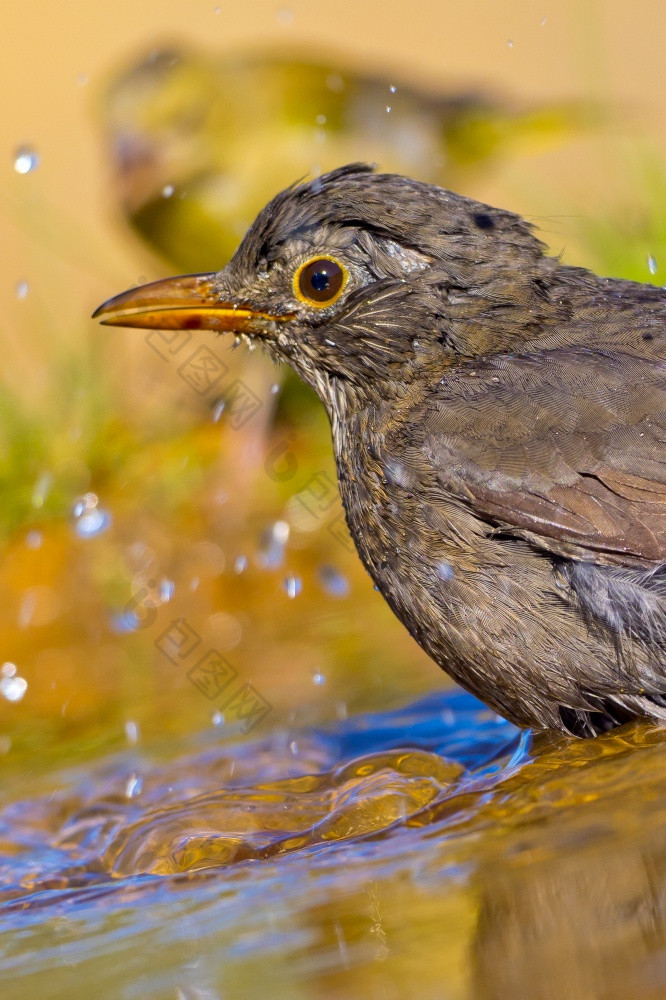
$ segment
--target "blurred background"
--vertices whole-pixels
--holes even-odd
[[[100,327],[88,318],[98,303],[128,286],[178,271],[220,268],[263,203],[283,185],[347,161],[363,158],[519,212],[531,219],[556,255],[601,271],[660,283],[666,266],[666,96],[661,77],[666,11],[647,3],[514,0],[505,4],[338,0],[337,5],[199,0],[35,3],[8,1],[3,9],[1,251],[2,352],[0,418],[0,635],[4,665],[0,686],[0,750],[10,771],[62,754],[76,758],[135,739],[243,723],[238,706],[223,710],[215,670],[197,685],[188,672],[200,653],[210,649],[240,685],[250,685],[267,711],[255,715],[264,725],[338,718],[360,709],[386,706],[448,683],[393,619],[362,570],[343,526],[324,413],[304,388],[260,357],[204,335],[168,341]],[[187,661],[185,633],[198,656]]]

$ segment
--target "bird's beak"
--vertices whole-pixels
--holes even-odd
[[[288,320],[289,316],[275,316],[232,301],[222,301],[216,291],[216,274],[213,272],[172,277],[133,288],[106,301],[93,313],[93,317],[108,325],[170,330],[177,329],[207,329],[219,331],[258,333],[269,323]]]

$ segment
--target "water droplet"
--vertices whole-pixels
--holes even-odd
[[[290,526],[286,521],[276,521],[262,536],[262,547],[257,556],[257,562],[264,569],[275,569],[282,565],[284,558],[284,549],[289,537]]]
[[[27,682],[23,677],[7,678],[3,677],[0,681],[0,693],[6,700],[14,703],[20,701],[26,693],[27,687]]]
[[[111,522],[111,515],[99,506],[99,501],[97,495],[93,493],[86,493],[74,503],[73,514],[75,522],[74,527],[76,534],[82,538],[88,538],[96,536],[108,528]]]
[[[540,26],[544,27],[547,22],[547,17],[545,16],[543,16],[540,21]]]
[[[509,39],[507,42],[507,44],[509,48],[513,48],[514,44],[513,40]]]
[[[134,611],[130,610],[112,616],[110,624],[114,632],[118,634],[125,634],[139,629],[141,622],[137,615]]]
[[[326,683],[326,678],[324,674],[319,671],[315,671],[312,678],[315,685],[320,686]]]
[[[24,591],[20,601],[17,622],[19,629],[26,629],[30,624],[34,615],[36,604],[36,597],[34,588]]]
[[[242,573],[246,570],[248,563],[248,558],[244,555],[240,555],[235,559],[234,566],[234,571],[237,575]]]
[[[323,114],[319,114],[318,116],[317,114],[315,121],[318,126],[322,126],[326,124],[327,120],[326,116]]]
[[[175,591],[175,582],[167,578],[162,578],[159,583],[158,590],[159,598],[161,603],[168,603],[172,598]]]
[[[277,394],[280,390],[280,385],[277,383],[273,383],[270,388],[270,393],[273,394]]]
[[[31,503],[34,508],[38,509],[42,507],[52,486],[53,478],[50,472],[46,472],[39,476],[33,488],[31,499]]]
[[[0,694],[11,702],[19,702],[23,697],[27,689],[28,685],[26,680],[18,675],[16,665],[12,662],[6,661],[0,669]]]
[[[350,588],[349,580],[339,571],[335,567],[328,565],[320,566],[318,573],[319,579],[324,590],[333,597],[344,597],[348,595]]]
[[[397,89],[396,85],[392,84],[389,86],[389,90],[391,94],[395,94],[397,90]]]
[[[288,522],[281,520],[275,522],[272,528],[272,535],[276,542],[283,545],[289,540],[290,528]]]
[[[212,716],[212,724],[215,726],[224,725],[224,716],[221,712],[216,710]]]
[[[648,254],[647,261],[648,269],[651,275],[656,274],[658,267],[657,262],[655,258],[652,254]]]
[[[392,111],[392,107],[391,106],[387,106],[386,105],[385,110],[387,114],[391,112]]]
[[[295,756],[298,754],[299,750],[298,744],[296,740],[292,740],[289,744],[289,750],[292,755]]]
[[[139,738],[139,728],[137,723],[133,720],[126,720],[124,727],[125,735],[128,743],[131,745],[136,745]]]
[[[135,797],[141,793],[143,786],[143,782],[141,777],[135,774],[133,774],[128,778],[125,789],[125,796],[129,799]]]
[[[288,597],[288,598],[293,599],[301,593],[302,587],[302,582],[300,578],[294,575],[289,575],[284,579],[283,586]]]
[[[16,296],[19,301],[24,301],[27,297],[29,289],[28,281],[22,280],[17,283],[16,288]]]
[[[174,194],[175,188],[173,184],[165,184],[162,189],[162,196],[165,198],[170,198]]]
[[[43,542],[43,536],[41,532],[32,530],[27,533],[25,539],[25,543],[27,547],[34,550],[40,548]]]
[[[14,156],[14,168],[17,173],[24,175],[32,172],[38,167],[40,158],[35,150],[26,146],[22,146],[17,149]]]
[[[442,560],[436,565],[436,573],[438,578],[443,581],[449,581],[454,577],[455,573],[451,565],[447,562]]]

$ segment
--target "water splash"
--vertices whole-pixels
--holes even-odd
[[[349,579],[332,565],[322,565],[318,571],[318,576],[323,589],[327,593],[331,596],[340,598],[348,596],[350,589]]]
[[[0,669],[0,694],[8,701],[16,703],[22,700],[28,688],[28,683],[23,677],[19,676],[16,664],[6,661]]]
[[[301,593],[302,589],[302,581],[298,576],[290,575],[285,578],[283,583],[283,587],[289,599],[293,599]]]
[[[16,151],[14,155],[14,168],[17,173],[22,175],[26,175],[32,172],[39,166],[40,160],[39,154],[32,148],[27,146],[21,146]]]
[[[76,501],[73,507],[74,529],[78,537],[86,539],[94,537],[106,530],[110,526],[112,519],[110,514],[100,506],[98,496],[93,493],[86,493]]]

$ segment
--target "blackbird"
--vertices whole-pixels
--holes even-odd
[[[552,258],[525,219],[434,186],[354,163],[283,191],[262,210],[224,270],[176,277],[129,290],[103,304],[95,313],[105,324],[166,329],[197,328],[233,332],[242,342],[261,343],[276,360],[287,362],[318,394],[330,418],[340,489],[351,534],[366,568],[394,612],[428,654],[459,683],[516,724],[588,737],[639,716],[666,721],[666,291],[656,286],[600,277]]]

